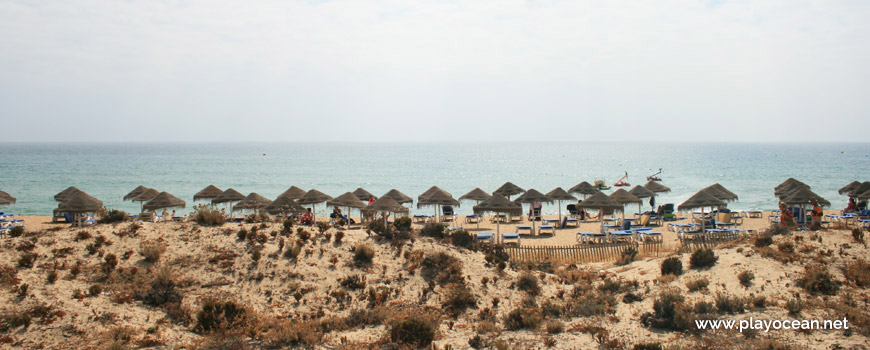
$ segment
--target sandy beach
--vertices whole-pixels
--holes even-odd
[[[449,241],[414,235],[409,241],[391,242],[367,233],[365,229],[343,230],[344,238],[336,243],[337,229],[331,227],[322,234],[314,227],[294,228],[288,234],[279,223],[231,224],[205,228],[190,222],[101,224],[82,228],[50,223],[50,217],[24,217],[28,228],[23,236],[2,239],[4,332],[1,339],[4,348],[250,348],[297,346],[315,348],[380,348],[391,342],[390,329],[399,320],[415,317],[434,323],[434,348],[557,349],[630,349],[639,344],[659,343],[674,348],[802,348],[864,348],[870,334],[867,282],[844,272],[858,260],[866,262],[868,247],[855,241],[850,230],[832,229],[775,235],[769,248],[754,243],[758,234],[720,245],[714,251],[718,259],[711,268],[690,269],[690,253],[679,253],[678,235],[663,228],[663,247],[658,255],[642,254],[622,267],[611,261],[577,264],[496,264],[487,253],[454,246]],[[645,314],[654,312],[654,301],[668,290],[677,290],[688,306],[705,300],[713,307],[708,319],[850,319],[852,330],[701,331],[677,330],[650,326]],[[210,330],[203,329],[202,306],[213,300],[230,301],[244,309],[245,319]],[[833,295],[808,291],[797,282],[810,264],[823,266],[841,286]],[[596,231],[600,223],[584,223],[578,228],[559,229],[554,237],[521,237],[521,246],[576,246],[576,231]],[[662,260],[677,256],[685,271],[679,276],[661,276]],[[365,244],[374,252],[371,263],[357,263],[354,248]],[[762,231],[768,227],[767,213],[760,219],[746,219],[741,228]],[[735,311],[717,306],[717,297],[732,296],[742,305]],[[457,312],[452,306],[458,289],[469,292],[468,302]],[[687,282],[707,279],[707,286],[690,292]],[[799,299],[803,310],[790,316],[787,307]],[[744,287],[737,277],[746,270],[754,276]],[[32,314],[26,327],[15,315]],[[484,219],[480,228],[494,231],[495,227]],[[511,318],[512,313],[524,315],[521,323]],[[32,262],[20,262],[27,254],[33,254]],[[160,252],[157,259],[146,247]]]

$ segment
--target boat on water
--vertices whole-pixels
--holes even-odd
[[[631,186],[629,185],[631,184],[624,180],[626,180],[628,176],[627,171],[626,171],[624,176],[617,181],[614,185],[615,186],[620,187]]]
[[[593,185],[597,190],[602,191],[611,189],[611,187],[605,184],[604,180],[596,180]]]
[[[663,180],[659,177],[657,176],[660,175],[662,173],[662,169],[660,168],[659,168],[657,173],[651,175],[646,178],[649,181],[661,181]]]

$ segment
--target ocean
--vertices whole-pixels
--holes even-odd
[[[0,188],[16,197],[17,203],[0,210],[21,215],[49,215],[57,205],[52,196],[69,186],[75,186],[102,200],[107,207],[138,213],[139,205],[120,199],[139,184],[169,192],[186,201],[190,209],[193,194],[210,184],[226,189],[233,188],[245,194],[255,192],[272,199],[294,184],[306,190],[315,188],[334,197],[361,187],[378,196],[394,188],[414,198],[435,184],[457,198],[478,186],[490,193],[508,180],[525,189],[533,188],[545,193],[558,186],[566,190],[582,181],[604,180],[611,185],[627,171],[630,185],[644,184],[647,176],[662,168],[662,183],[673,190],[657,197],[656,204],[680,203],[702,188],[717,182],[739,195],[739,200],[728,205],[733,209],[772,209],[778,205],[772,187],[792,176],[810,185],[813,191],[832,202],[834,209],[845,208],[847,198],[836,193],[839,188],[854,180],[870,180],[870,143],[824,144],[667,143],[555,143],[521,140],[503,143],[222,143],[206,144],[174,143],[157,144],[71,143],[0,143]],[[473,202],[465,202],[457,210],[459,214],[471,213]],[[555,204],[542,207],[545,214],[558,212]],[[431,208],[415,208],[411,213],[433,213]],[[631,205],[627,212],[634,212],[637,205]],[[323,214],[324,205],[317,208]]]

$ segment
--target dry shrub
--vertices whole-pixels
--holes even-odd
[[[704,268],[708,268],[714,266],[718,259],[712,249],[696,249],[692,254],[690,258],[690,264],[692,268],[697,269]]]
[[[18,271],[14,267],[7,265],[0,265],[0,286],[6,287],[18,284],[20,280],[17,275]]]
[[[690,292],[695,292],[707,288],[709,284],[709,280],[706,277],[701,276],[687,280],[685,284],[687,288],[688,288]]]
[[[653,307],[653,312],[642,315],[643,323],[651,327],[660,328],[679,329],[676,322],[677,310],[682,307],[685,300],[678,288],[668,288],[662,290],[654,300]]]
[[[540,309],[534,308],[516,308],[505,315],[503,322],[506,328],[510,330],[529,329],[534,330],[539,328],[543,320],[543,317]]]
[[[270,348],[283,348],[312,347],[321,343],[324,334],[318,324],[310,321],[283,320],[281,321],[274,321],[268,325],[269,331],[264,335],[264,339]]]
[[[842,271],[846,279],[854,283],[858,287],[864,288],[870,286],[870,262],[863,259],[859,259],[848,263],[843,267]]]
[[[805,267],[805,270],[802,276],[798,279],[797,283],[808,292],[815,294],[835,295],[840,287],[841,283],[835,280],[833,276],[828,272],[827,268],[819,264],[814,264]]]
[[[202,226],[222,226],[226,221],[226,219],[220,211],[214,208],[209,206],[202,205],[197,207],[192,215],[193,221],[198,224]]]
[[[429,346],[434,338],[436,327],[430,323],[420,319],[414,318],[409,318],[393,324],[390,330],[390,337],[391,341],[401,344],[410,345],[420,348]]]
[[[529,272],[525,272],[518,277],[517,282],[517,288],[522,291],[524,291],[532,295],[538,295],[540,292],[540,287],[538,279],[535,275]]]
[[[152,306],[162,306],[168,303],[180,304],[183,297],[180,291],[178,290],[171,271],[167,266],[154,273],[149,284],[149,288],[136,297],[144,302],[144,304]]]
[[[477,308],[477,298],[465,284],[453,284],[448,286],[443,306],[445,311],[452,316],[456,317],[464,312],[469,308]]]
[[[143,257],[145,261],[152,264],[157,262],[166,249],[164,245],[158,242],[145,241],[140,244],[139,254]]]
[[[752,284],[753,279],[754,281],[755,276],[753,272],[748,270],[744,270],[737,274],[739,283],[746,288],[750,287]]]
[[[101,216],[97,223],[104,224],[108,224],[122,222],[128,220],[128,214],[123,211],[115,209],[111,209],[106,212],[106,214]]]
[[[734,314],[737,313],[743,313],[745,310],[745,299],[740,297],[724,293],[717,293],[715,297],[715,301],[717,309],[722,313]]]
[[[18,266],[24,268],[32,268],[34,265],[35,261],[37,258],[37,254],[33,253],[22,253],[19,257],[18,262]]]
[[[629,247],[623,250],[620,255],[619,259],[614,263],[618,266],[622,266],[627,265],[634,261],[638,253],[638,251],[633,247]]]
[[[549,320],[544,323],[544,327],[545,331],[549,334],[558,334],[563,332],[564,330],[564,325],[561,321],[557,320]]]
[[[420,263],[421,269],[421,276],[428,281],[433,281],[443,286],[450,284],[464,284],[464,278],[462,264],[458,259],[447,253],[442,251],[437,253],[426,255]]]
[[[375,255],[375,251],[373,247],[369,244],[360,243],[354,246],[353,253],[353,264],[358,267],[370,266],[372,263]]]
[[[340,285],[344,288],[352,290],[364,289],[366,285],[366,276],[361,274],[359,275],[354,275],[346,277],[340,281]]]
[[[860,228],[855,228],[851,231],[852,237],[854,242],[862,244],[865,244],[864,231]]]
[[[786,302],[786,310],[788,310],[789,314],[793,316],[796,316],[800,314],[804,307],[804,303],[799,299],[794,298],[790,299]]]
[[[669,275],[680,276],[683,272],[683,266],[681,261],[679,257],[671,257],[662,261],[661,266],[661,275],[666,275],[671,274]]]
[[[250,326],[253,321],[252,312],[244,305],[225,297],[210,297],[205,299],[196,315],[196,325],[194,330],[201,333],[209,333],[216,332],[228,334],[244,334],[246,329]]]
[[[755,238],[755,239],[753,243],[755,247],[761,248],[763,247],[767,247],[773,244],[773,240],[772,235],[766,234],[762,234]]]

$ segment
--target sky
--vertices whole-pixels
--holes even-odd
[[[806,1],[798,0],[730,1],[665,0],[647,1],[468,0],[464,1],[366,0],[302,1],[118,1],[98,0],[20,1],[0,0],[0,122],[5,142],[320,142],[596,141],[777,142],[868,142],[870,103],[870,1]]]

